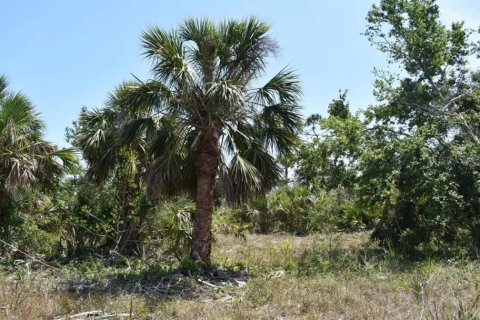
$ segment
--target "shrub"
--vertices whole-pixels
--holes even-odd
[[[174,199],[163,201],[150,208],[150,212],[146,221],[144,232],[146,236],[146,244],[149,250],[153,250],[161,248],[164,254],[173,256],[179,261],[183,262],[189,255],[190,242],[192,237],[192,215],[194,211],[194,205],[192,201],[186,198],[179,197]]]
[[[354,197],[344,188],[335,189],[328,192],[323,190],[312,191],[307,187],[300,185],[285,185],[273,191],[266,197],[258,200],[246,206],[242,209],[232,212],[235,221],[248,226],[252,232],[267,233],[279,231],[303,234],[314,231],[324,232],[337,230],[352,231],[364,229],[371,226],[376,217],[376,211],[360,207]]]

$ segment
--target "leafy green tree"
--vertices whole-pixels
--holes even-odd
[[[479,74],[473,70],[469,62],[478,57],[478,46],[469,40],[473,32],[465,28],[463,23],[455,22],[448,28],[440,20],[439,8],[435,0],[383,0],[369,11],[367,18],[368,23],[366,34],[371,42],[387,55],[389,62],[401,71],[399,75],[384,71],[378,71],[374,89],[379,104],[369,109],[366,114],[369,123],[359,168],[361,175],[359,191],[363,199],[384,213],[373,235],[384,241],[401,246],[410,252],[419,249],[448,249],[453,243],[470,251],[478,250],[480,242],[480,165],[480,139]]]
[[[352,115],[349,109],[349,105],[346,99],[346,92],[342,92],[338,99],[334,99],[328,106],[329,117],[323,118],[318,115],[313,115],[308,118],[305,124],[307,129],[305,133],[308,138],[306,142],[302,144],[297,156],[296,164],[297,168],[296,173],[297,177],[301,182],[310,186],[326,190],[330,190],[342,187],[346,188],[353,192],[357,174],[357,164],[361,150],[363,127],[361,120],[356,116]]]
[[[308,186],[314,206],[310,206],[310,229],[326,231],[339,230],[357,230],[365,228],[371,228],[378,215],[375,210],[369,208],[360,203],[357,195],[358,179],[361,173],[358,167],[363,152],[364,136],[367,129],[360,118],[360,114],[352,115],[347,98],[347,91],[341,92],[339,97],[331,102],[328,107],[328,116],[324,118],[315,114],[306,119],[304,134],[307,138],[301,145],[294,161],[296,170],[296,178],[301,185]]]
[[[147,174],[149,195],[164,196],[172,194],[191,194],[196,204],[193,225],[191,257],[206,267],[210,266],[212,212],[214,203],[213,187],[219,182],[229,203],[242,202],[271,188],[282,172],[273,154],[286,155],[298,144],[298,132],[302,124],[298,101],[301,91],[298,78],[291,70],[283,69],[263,86],[257,85],[257,81],[263,74],[269,57],[277,51],[277,45],[269,35],[269,26],[253,17],[242,21],[229,20],[216,24],[209,20],[186,19],[178,28],[168,31],[154,26],[142,34],[142,42],[145,56],[151,60],[153,79],[124,85],[122,95],[118,102],[134,119],[124,124],[121,139],[126,144],[136,139],[145,140],[149,163]]]
[[[35,111],[32,104],[27,97],[20,93],[14,93],[7,90],[7,82],[5,77],[1,75],[0,80],[0,234],[3,239],[8,239],[13,218],[12,194],[24,188],[33,186],[44,187],[50,185],[64,175],[68,171],[77,167],[77,159],[72,149],[59,149],[54,145],[44,140],[43,133],[44,125]]]

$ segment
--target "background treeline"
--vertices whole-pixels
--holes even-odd
[[[480,74],[473,66],[478,63],[480,48],[472,39],[478,33],[457,22],[447,27],[440,21],[439,8],[434,0],[382,0],[379,5],[374,5],[368,14],[365,34],[371,43],[385,54],[390,66],[387,70],[375,70],[374,93],[378,103],[354,114],[349,105],[347,91],[343,91],[328,106],[327,116],[312,115],[303,122],[302,131],[296,138],[285,134],[284,139],[295,143],[295,152],[275,154],[284,176],[276,183],[241,201],[231,201],[219,174],[214,194],[213,230],[245,237],[250,233],[292,232],[300,236],[312,232],[372,230],[373,239],[408,256],[417,257],[435,254],[447,257],[477,257],[480,253]],[[59,261],[92,257],[145,256],[155,252],[167,259],[183,260],[188,256],[192,238],[192,217],[196,207],[187,193],[165,197],[150,189],[151,168],[146,150],[152,146],[148,144],[148,124],[118,110],[118,101],[124,99],[124,89],[136,84],[125,83],[113,92],[106,106],[92,111],[83,109],[78,120],[67,131],[67,140],[82,154],[84,165],[79,164],[72,149],[59,150],[42,139],[43,125],[26,97],[8,90],[5,78],[0,78],[0,146],[1,150],[0,227],[3,252],[15,258],[19,250]],[[124,123],[130,123],[130,132],[144,128],[143,135],[128,135]],[[284,73],[276,85],[292,80],[290,73]],[[160,167],[175,164],[174,158],[156,164]],[[253,170],[246,163],[240,174]]]

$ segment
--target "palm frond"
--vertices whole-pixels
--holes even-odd
[[[8,191],[9,190],[14,190],[20,187],[25,187],[33,183],[37,182],[37,177],[35,174],[38,168],[38,163],[36,159],[27,154],[20,153],[16,154],[8,154],[6,158],[4,154],[2,161],[7,165],[7,174],[4,183]]]
[[[63,169],[63,170],[67,170],[69,172],[73,172],[77,170],[78,170],[79,163],[78,158],[78,152],[76,149],[72,148],[63,148],[54,151],[49,154],[48,157],[61,161],[61,165]]]
[[[193,171],[193,166],[192,155],[185,147],[187,143],[188,136],[184,136],[182,132],[171,122],[167,118],[163,118],[159,123],[156,133],[156,137],[149,138],[151,142],[148,148],[148,153],[152,159],[151,163],[148,168],[147,177],[148,193],[151,198],[157,198],[164,195],[180,194],[191,190],[191,178]]]
[[[6,88],[8,87],[8,83],[7,78],[5,75],[0,75],[0,99],[3,99],[7,94]]]
[[[296,104],[301,96],[301,88],[299,78],[292,69],[284,68],[268,81],[264,86],[253,91],[250,95],[250,99],[259,105],[264,107],[272,105],[283,104]]]
[[[1,139],[11,140],[15,138],[10,135],[34,135],[41,137],[44,126],[43,122],[40,119],[38,114],[34,110],[31,102],[23,95],[19,93],[12,95],[8,95],[1,101],[0,120],[0,131]]]
[[[154,63],[153,69],[156,75],[160,80],[178,87],[180,85],[184,82],[192,82],[195,77],[191,74],[192,70],[189,68],[188,63],[184,58],[184,47],[182,42],[176,31],[169,32],[156,27],[150,27],[147,31],[143,32],[141,38],[145,56],[152,59]]]
[[[250,145],[250,147],[244,151],[244,157],[256,168],[260,175],[261,179],[261,191],[267,191],[271,189],[278,182],[282,172],[282,170],[277,160],[258,142],[255,142]]]
[[[269,123],[262,126],[258,125],[259,136],[261,137],[260,140],[264,145],[272,151],[277,152],[281,155],[285,156],[291,153],[299,145],[300,139],[297,132],[293,132],[283,127],[276,124]]]
[[[245,106],[245,100],[243,92],[243,87],[234,83],[235,82],[223,80],[219,82],[213,82],[206,93],[205,98],[211,101],[211,105],[219,108],[218,112],[226,116],[230,115],[234,118],[239,116],[235,113],[240,113],[240,109]],[[211,111],[215,112],[214,110]]]
[[[260,173],[255,166],[239,153],[236,153],[231,160],[229,166],[229,170],[233,180],[236,184],[240,186],[246,190],[259,190],[260,188],[261,177]]]
[[[151,117],[146,118],[139,118],[131,120],[125,123],[119,130],[117,142],[122,145],[130,145],[134,142],[144,138],[148,140],[155,135],[158,125],[155,120],[155,119]]]
[[[178,194],[182,188],[181,182],[183,179],[182,170],[184,161],[181,155],[172,151],[166,152],[160,157],[154,159],[148,169],[147,176],[148,193],[151,198],[157,198],[161,195],[167,195]]]
[[[55,181],[64,174],[66,170],[73,168],[77,163],[76,155],[70,150],[58,150],[56,146],[44,140],[43,135],[44,125],[30,100],[21,93],[11,93],[6,90],[7,83],[5,77],[0,76],[0,174],[1,182],[7,191],[13,191],[18,188],[31,186],[32,184],[43,186]]]
[[[111,148],[111,144],[113,141],[113,132],[112,123],[108,121],[107,117],[103,110],[95,109],[91,111],[82,111],[80,115],[79,124],[79,130],[76,135],[74,143],[83,153],[85,158],[89,161],[98,158],[102,154],[104,150]]]
[[[202,83],[206,83],[214,81],[214,72],[216,68],[217,60],[217,52],[218,36],[215,24],[210,19],[202,19],[188,18],[179,28],[179,35],[186,44],[185,49],[186,59],[197,74],[203,75]]]
[[[223,150],[229,154],[233,154],[237,153],[241,150],[247,150],[251,146],[252,140],[254,136],[254,128],[248,122],[240,121],[239,122],[230,124],[231,123],[226,123],[222,137],[221,144]]]
[[[274,40],[269,37],[268,33],[270,29],[269,25],[260,21],[254,17],[251,17],[242,21],[229,20],[221,24],[219,28],[219,32],[222,36],[223,44],[219,53],[221,68],[223,71],[224,78],[251,80],[264,71],[267,58],[276,52],[278,47]]]
[[[140,117],[154,113],[163,109],[168,105],[171,109],[175,104],[171,91],[166,85],[159,81],[154,80],[150,80],[145,82],[129,82],[117,88],[110,96],[108,103],[109,107],[117,107],[128,115],[135,117]]]

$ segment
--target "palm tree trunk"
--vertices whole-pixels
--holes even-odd
[[[195,261],[200,262],[204,268],[210,267],[210,259],[212,236],[211,230],[212,222],[212,216],[214,201],[214,190],[215,180],[218,170],[219,161],[218,136],[219,135],[215,134],[208,137],[208,141],[196,155],[194,164],[196,177],[196,193],[195,197],[196,207],[194,218],[191,251],[191,258]]]
[[[10,236],[9,232],[10,224],[9,214],[7,206],[7,201],[8,203],[6,191],[2,188],[0,188],[0,238],[7,241],[9,240]]]

